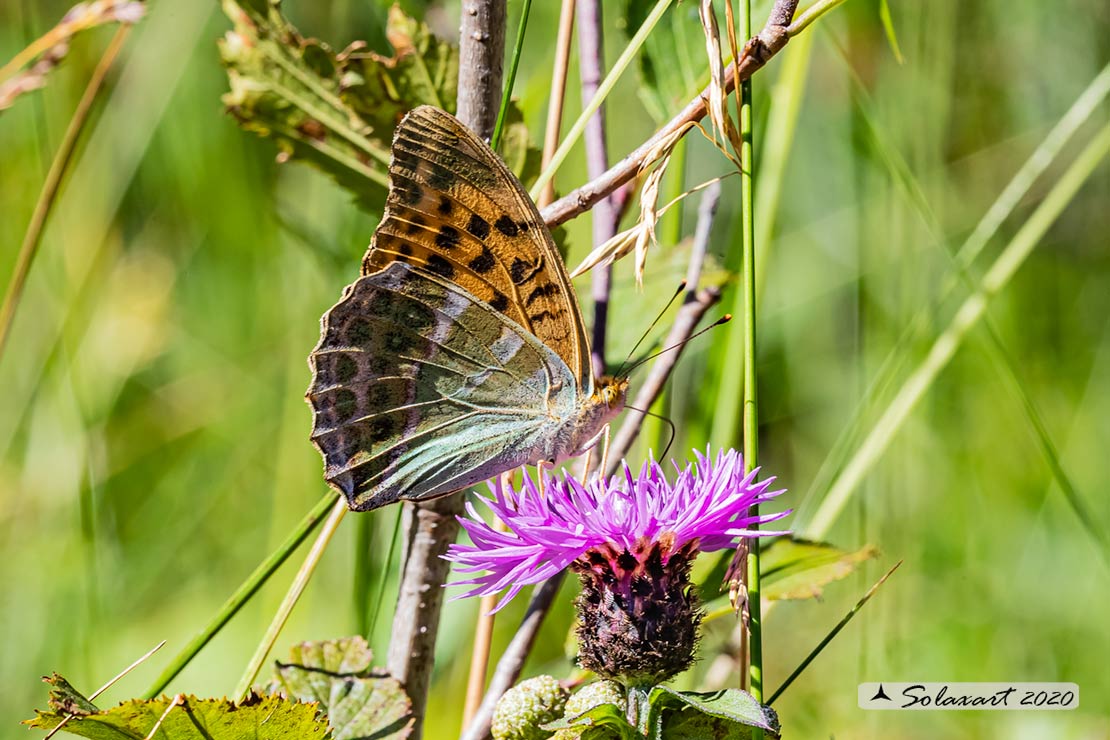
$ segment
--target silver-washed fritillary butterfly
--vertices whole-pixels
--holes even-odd
[[[362,275],[323,317],[321,339],[309,358],[314,377],[307,396],[315,414],[312,440],[324,457],[326,481],[346,496],[352,510],[370,510],[401,499],[429,499],[468,487],[518,466],[570,458],[593,446],[607,422],[623,408],[627,379],[593,378],[587,336],[574,290],[550,234],[525,189],[491,149],[449,113],[425,105],[410,112],[395,130],[386,210],[363,261]]]

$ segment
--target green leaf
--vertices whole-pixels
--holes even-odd
[[[651,116],[659,123],[666,121],[695,95],[708,80],[705,38],[699,18],[696,3],[676,3],[670,7],[646,41],[638,58],[642,84],[639,88],[641,100]],[[655,4],[654,0],[626,0],[625,13],[627,20],[625,28],[630,37],[643,23]]]
[[[224,9],[235,25],[220,43],[221,58],[229,76],[230,90],[222,100],[244,129],[272,138],[280,150],[279,160],[298,159],[319,167],[355,195],[358,203],[369,212],[381,212],[388,181],[389,150],[395,125],[406,111],[424,103],[452,109],[458,77],[458,50],[435,38],[424,24],[407,17],[396,7],[390,12],[387,35],[396,52],[391,58],[364,50],[366,44],[359,42],[338,54],[321,41],[302,37],[280,12],[280,0],[223,1]]]
[[[395,127],[406,112],[425,103],[454,113],[459,69],[458,49],[432,35],[427,25],[408,16],[395,5],[390,10],[385,34],[395,52],[389,57],[367,50],[365,42],[356,42],[338,53],[319,40],[303,37],[281,12],[281,0],[223,0],[224,9],[235,25],[220,43],[221,58],[229,76],[230,90],[222,100],[243,128],[274,140],[280,151],[279,162],[295,159],[314,164],[354,194],[359,205],[371,213],[381,213],[388,184],[390,148]],[[525,184],[534,181],[540,172],[540,151],[532,146],[520,109],[513,103],[509,110],[509,124],[501,150],[511,168]]]
[[[693,740],[709,738],[724,740],[743,740],[751,737],[753,728],[759,727],[772,737],[779,737],[780,725],[776,713],[769,707],[763,706],[747,692],[734,689],[703,693],[675,691],[663,686],[657,686],[652,690],[649,701],[651,715],[649,722],[654,737],[669,740]]]
[[[37,711],[37,717],[23,722],[32,728],[48,731],[65,722],[64,731],[93,740],[133,740],[149,737],[157,725],[159,740],[323,740],[330,737],[326,720],[319,712],[317,705],[294,702],[278,696],[264,696],[252,693],[239,703],[224,699],[199,699],[193,696],[162,697],[151,700],[129,700],[109,710],[99,711],[58,675],[45,679],[55,687],[50,696],[51,712]]]
[[[515,101],[511,101],[508,107],[498,153],[509,168],[527,189],[532,185],[540,174],[542,163],[542,152],[532,144],[528,128],[523,119],[523,115]]]
[[[55,713],[63,714],[90,715],[100,711],[95,705],[81,694],[63,677],[55,672],[49,677],[44,677],[43,681],[49,684],[53,687],[49,693],[48,704]]]
[[[579,737],[585,740],[637,740],[641,738],[634,727],[630,725],[622,711],[614,705],[605,703],[593,707],[583,713],[566,716],[555,722],[543,725],[543,729],[551,731],[572,730],[579,733]]]
[[[372,737],[376,740],[401,740],[409,736],[412,728],[411,703],[399,682],[391,677],[374,672],[371,668],[372,654],[364,638],[357,636],[330,641],[302,643],[291,648],[289,662],[277,664],[271,690],[304,702],[318,702],[333,730],[335,740],[352,740]]]
[[[395,52],[394,57],[385,57],[371,51],[362,51],[361,45],[354,45],[340,57],[339,67],[343,99],[357,115],[370,124],[378,140],[388,147],[394,127],[404,113],[420,104],[429,104],[454,113],[459,64],[458,49],[432,35],[427,25],[405,15],[395,4],[389,12],[386,35]]]
[[[828,544],[786,537],[777,539],[761,550],[760,558],[762,598],[770,600],[803,599],[820,597],[823,586],[846,577],[862,562],[877,556],[879,550],[870,544],[854,552],[845,551]]]

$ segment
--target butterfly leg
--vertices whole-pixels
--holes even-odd
[[[610,435],[611,425],[607,422],[603,428],[602,432],[603,438],[601,464],[599,469],[604,477],[607,468],[608,455],[610,443]]]

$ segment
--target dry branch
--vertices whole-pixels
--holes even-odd
[[[550,228],[559,225],[590,209],[598,202],[654,161],[653,153],[663,151],[661,144],[706,116],[711,91],[709,86],[653,136],[603,174],[544,208],[541,214]],[[779,0],[775,4],[763,29],[747,43],[739,59],[727,68],[724,81],[726,93],[734,88],[737,82],[748,79],[785,46],[791,37],[791,27],[789,23],[798,5],[797,0]]]

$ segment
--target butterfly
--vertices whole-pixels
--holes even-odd
[[[426,105],[407,114],[396,129],[389,172],[390,184],[383,216],[362,263],[361,276],[321,319],[321,339],[309,357],[313,380],[306,396],[313,410],[312,441],[324,457],[326,481],[345,496],[352,510],[371,510],[398,500],[426,500],[460,490],[522,465],[561,462],[594,446],[608,423],[624,406],[627,378],[593,377],[586,331],[572,284],[551,236],[529,195],[492,149],[449,113]]]

